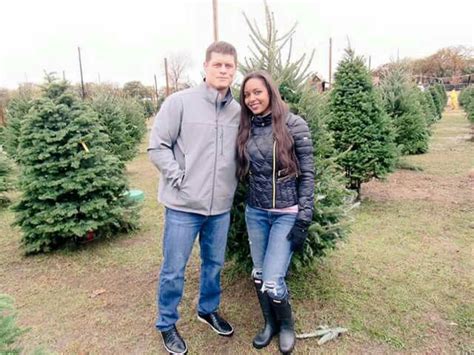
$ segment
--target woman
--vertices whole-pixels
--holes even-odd
[[[238,161],[238,178],[247,180],[249,185],[246,210],[246,220],[253,265],[252,275],[265,323],[263,330],[254,337],[253,344],[254,348],[262,348],[268,345],[274,335],[279,334],[279,345],[281,353],[291,353],[295,343],[294,323],[285,278],[293,251],[301,249],[308,234],[308,227],[312,218],[314,192],[314,168],[311,136],[306,122],[300,117],[289,112],[270,76],[265,72],[258,71],[248,74],[243,81],[240,94],[241,108],[241,119],[237,141]]]

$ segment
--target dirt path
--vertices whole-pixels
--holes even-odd
[[[363,198],[369,199],[375,201],[403,201],[418,200],[438,202],[444,202],[448,204],[465,204],[474,201],[474,174],[467,173],[465,176],[443,177],[434,175],[421,171],[398,170],[389,176],[387,181],[372,181],[361,188]]]
[[[386,181],[372,181],[362,186],[362,197],[374,201],[407,201],[414,200],[431,201],[439,203],[456,204],[468,204],[474,202],[474,162],[473,147],[474,127],[469,128],[468,122],[463,121],[462,111],[445,111],[444,119],[436,125],[434,135],[429,152],[423,155],[404,157],[402,161],[410,163],[410,166],[421,169],[421,171],[403,170],[398,170],[389,176]]]

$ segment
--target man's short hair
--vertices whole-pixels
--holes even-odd
[[[218,41],[213,43],[207,48],[206,53],[206,57],[205,59],[207,63],[211,59],[211,55],[213,52],[216,53],[228,55],[232,55],[234,57],[235,63],[236,65],[237,63],[237,52],[234,46],[227,42],[223,41]]]

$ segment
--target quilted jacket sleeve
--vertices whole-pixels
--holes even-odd
[[[293,114],[288,123],[288,125],[294,141],[294,146],[300,172],[298,179],[298,199],[299,211],[296,219],[311,223],[314,205],[314,179],[315,171],[313,153],[313,146],[309,127],[304,119]]]

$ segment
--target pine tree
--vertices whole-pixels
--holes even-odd
[[[5,127],[4,125],[0,125],[0,142],[2,142],[2,144],[0,144],[1,147],[2,145],[5,141]],[[4,149],[3,146],[2,149]]]
[[[124,165],[114,156],[107,151],[106,147],[109,142],[107,135],[103,133],[96,114],[73,94],[66,82],[58,82],[49,75],[41,97],[34,101],[31,109],[23,122],[18,151],[21,168],[20,186],[22,193],[21,201],[13,207],[16,213],[16,224],[20,226],[23,232],[22,241],[26,253],[45,252],[67,243],[83,240],[93,233],[97,236],[104,236],[134,228],[136,215],[126,198],[127,184],[124,174]]]
[[[12,168],[11,164],[9,160],[4,151],[0,147],[0,207],[5,206],[10,200],[3,194],[11,188],[12,184],[11,178]]]
[[[128,138],[131,149],[129,150],[130,154],[126,160],[130,160],[137,155],[139,146],[147,131],[146,124],[146,120],[149,116],[148,115],[143,108],[143,106],[138,100],[134,98],[124,97],[119,97],[118,100],[124,114],[124,119],[125,123],[128,133]]]
[[[462,106],[465,110],[473,99],[474,101],[474,85],[470,85],[462,90],[459,96],[459,102],[461,106],[461,108]]]
[[[263,70],[269,73],[274,81],[278,85],[283,98],[291,104],[299,99],[298,95],[299,93],[298,88],[301,88],[307,80],[310,74],[308,70],[313,59],[315,51],[313,50],[306,61],[306,54],[301,55],[297,60],[292,60],[292,43],[297,24],[295,23],[289,31],[282,36],[278,36],[274,16],[269,7],[266,1],[264,1],[265,13],[266,36],[263,35],[255,21],[254,25],[244,13],[244,16],[250,31],[250,38],[254,47],[248,47],[253,56],[244,58],[244,64],[240,64],[239,69],[243,74],[258,70]],[[286,59],[282,58],[284,53],[286,53]]]
[[[90,104],[92,108],[98,115],[100,121],[110,139],[108,149],[123,161],[128,161],[134,158],[138,152],[138,147],[146,131],[146,127],[142,107],[135,99],[126,97],[126,98],[103,93],[99,93],[91,99]]]
[[[424,102],[426,106],[426,111],[427,123],[429,127],[438,120],[437,114],[437,110],[431,94],[429,91],[425,90],[426,91],[421,92],[421,95],[420,102]]]
[[[19,328],[16,323],[16,315],[15,310],[13,306],[13,300],[8,295],[4,294],[0,294],[0,354],[10,354],[12,355],[21,353],[22,349],[16,346],[15,345],[20,335],[22,335],[26,330]]]
[[[325,255],[328,251],[336,246],[337,241],[345,237],[348,231],[347,216],[351,207],[351,202],[354,198],[353,193],[345,188],[345,177],[342,169],[336,162],[337,153],[335,149],[333,136],[327,127],[326,119],[329,115],[329,94],[322,95],[317,93],[312,86],[306,85],[299,91],[300,100],[293,105],[293,111],[303,117],[308,123],[312,135],[315,170],[315,188],[314,192],[315,198],[312,223],[309,229],[310,236],[305,244],[304,252],[295,254],[292,259],[292,267],[296,269],[313,264],[314,260]]]
[[[439,82],[434,85],[436,90],[437,90],[441,99],[442,104],[442,108],[443,110],[448,101],[448,99],[444,84],[443,84]]]
[[[459,101],[461,105],[465,111],[467,115],[467,118],[472,122],[474,122],[474,85],[471,85],[462,90],[459,97]]]
[[[333,158],[334,150],[332,137],[326,127],[325,121],[327,105],[325,98],[318,95],[314,89],[306,84],[309,74],[307,70],[312,58],[305,63],[305,54],[293,63],[291,59],[291,43],[294,32],[294,27],[287,33],[278,38],[274,18],[265,1],[266,27],[267,31],[266,36],[262,35],[257,25],[253,25],[246,17],[251,33],[250,37],[255,47],[252,51],[253,57],[244,59],[246,64],[240,67],[242,74],[257,70],[266,70],[270,72],[275,82],[279,84],[280,93],[293,112],[300,115],[307,121],[311,131],[314,148],[315,170],[315,199],[313,219],[309,232],[309,236],[303,252],[293,255],[291,268],[297,270],[312,264],[316,258],[323,256],[329,248],[333,248],[338,240],[344,237],[347,231],[347,227],[344,223],[346,215],[349,209],[349,198],[351,194],[344,186],[344,179],[339,166],[335,163]],[[242,269],[249,269],[251,265],[249,246],[244,213],[245,208],[246,188],[245,184],[240,184],[234,199],[234,205],[231,213],[233,220],[229,235],[228,248],[228,254]],[[285,51],[289,45],[287,61],[283,62],[280,54]]]
[[[368,181],[372,178],[379,178],[383,177],[393,170],[397,159],[397,152],[394,142],[394,134],[388,116],[384,111],[379,97],[374,89],[370,75],[365,65],[362,57],[356,56],[353,50],[348,48],[344,57],[339,64],[335,76],[335,85],[331,92],[330,109],[330,116],[328,122],[328,127],[334,134],[335,146],[340,155],[337,160],[344,169],[348,180],[348,187],[359,192],[362,183]]]
[[[25,117],[31,107],[33,99],[31,95],[21,94],[11,99],[8,104],[6,116],[7,118],[7,124],[4,130],[4,140],[3,147],[11,159],[17,160],[17,152],[19,139],[21,132],[21,124]]]
[[[471,99],[468,104],[466,109],[467,117],[469,121],[474,122],[474,99]]]
[[[447,97],[444,88],[441,84],[437,83],[432,85],[428,89],[431,94],[436,108],[437,120],[441,119],[442,115],[442,113],[447,102]]]
[[[383,75],[380,87],[382,97],[385,110],[391,119],[395,130],[395,142],[398,146],[402,154],[414,154],[423,153],[428,150],[428,145],[429,135],[424,110],[419,100],[418,89],[411,80],[409,73],[406,67],[403,63],[394,63]]]

